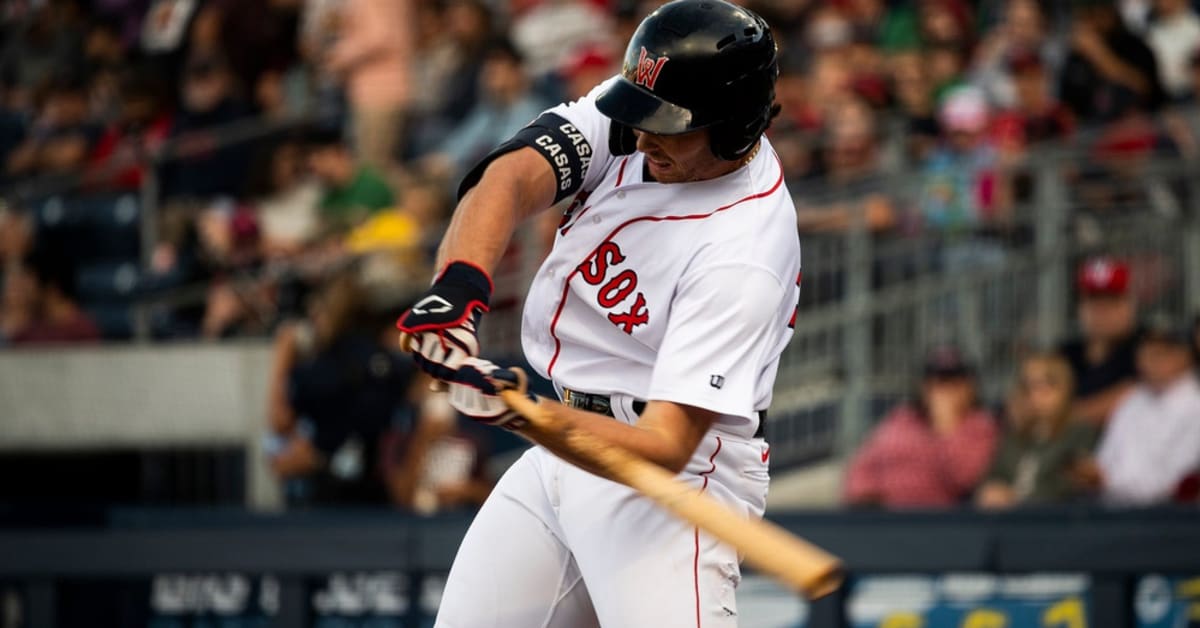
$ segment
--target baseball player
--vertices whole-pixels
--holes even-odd
[[[428,291],[398,323],[419,365],[448,384],[454,407],[478,420],[519,430],[521,420],[497,397],[497,388],[514,380],[513,372],[480,359],[475,329],[492,289],[489,275],[520,221],[567,198],[574,198],[562,217],[553,248],[532,281],[523,316],[522,344],[530,364],[553,383],[564,405],[555,410],[569,425],[649,459],[738,512],[761,517],[767,492],[769,450],[761,435],[780,355],[789,340],[799,293],[800,254],[795,213],[779,160],[763,134],[775,114],[776,44],[763,18],[723,0],[678,0],[662,6],[643,21],[630,41],[621,72],[580,100],[549,109],[484,159],[463,180],[458,207],[438,253],[443,269]],[[570,453],[537,446],[525,453],[504,476],[471,525],[449,575],[436,624],[440,628],[724,628],[738,625],[735,592],[740,577],[737,553],[663,511],[635,491],[583,469]]]

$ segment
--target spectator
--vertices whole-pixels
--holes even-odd
[[[141,42],[141,49],[150,56],[178,52],[183,48],[192,19],[197,10],[197,3],[187,0],[153,0],[142,23]],[[216,29],[217,13],[210,13],[208,19],[213,20],[213,27]]]
[[[297,38],[299,15],[297,0],[210,0],[209,6],[216,8],[220,15],[219,33],[221,50],[238,52],[228,56],[231,69],[241,90],[259,90],[264,76],[282,74],[298,61]],[[402,3],[398,1],[385,3],[388,7]],[[399,28],[395,27],[393,33],[399,38]]]
[[[1131,389],[1137,377],[1135,358],[1137,341],[1136,318],[1136,304],[1129,287],[1130,275],[1129,266],[1123,261],[1108,257],[1096,257],[1086,261],[1080,266],[1077,278],[1079,298],[1078,319],[1082,337],[1064,344],[1060,351],[1071,366],[1076,384],[1073,417],[1095,424],[1104,423],[1125,394]]]
[[[1047,69],[1039,57],[1031,54],[1015,56],[1009,63],[1013,93],[1013,106],[997,118],[996,126],[1001,138],[1002,148],[1022,154],[1030,144],[1065,138],[1073,132],[1074,120],[1069,109],[1053,97],[1047,75]]]
[[[172,118],[166,106],[157,81],[151,78],[129,75],[123,78],[120,85],[119,104],[116,118],[100,136],[89,157],[90,166],[97,169],[99,175],[107,186],[118,189],[133,190],[140,189],[145,173],[144,157],[160,151],[171,130]]]
[[[568,59],[560,71],[566,83],[566,100],[571,101],[580,99],[602,82],[617,73],[620,69],[616,58],[605,48],[598,46],[579,47]]]
[[[287,139],[264,151],[250,178],[249,199],[256,207],[256,214],[261,233],[262,256],[269,260],[290,258],[299,254],[316,241],[320,234],[319,207],[322,191],[319,183],[308,176],[305,149],[303,142]]]
[[[943,142],[929,157],[923,165],[920,204],[921,216],[926,227],[945,235],[956,236],[975,233],[986,227],[999,226],[1008,220],[1009,190],[996,147],[988,134],[991,114],[982,93],[976,88],[965,87],[950,90],[939,109],[939,121],[943,135]],[[972,247],[975,259],[992,261],[1003,253],[994,247],[986,248]]]
[[[1112,0],[1074,0],[1075,9],[1070,40],[1070,49],[1060,76],[1060,97],[1079,119],[1085,122],[1103,122],[1123,113],[1124,103],[1131,102],[1138,110],[1154,111],[1163,103],[1164,95],[1154,54],[1142,40],[1125,26]]]
[[[189,60],[183,76],[181,109],[175,118],[170,136],[181,158],[170,164],[164,174],[165,194],[169,197],[202,198],[231,195],[242,188],[242,180],[248,167],[249,155],[245,144],[220,145],[219,127],[244,118],[249,112],[249,107],[237,93],[234,76],[224,58],[219,56],[198,55]]]
[[[409,158],[429,154],[456,123],[465,118],[475,103],[480,71],[488,43],[492,38],[492,15],[487,6],[477,0],[455,0],[442,7],[433,3],[418,3],[418,20],[416,54],[413,64],[414,84],[424,86],[419,90],[414,90],[412,102],[413,123],[405,156]]]
[[[395,199],[392,189],[379,172],[370,164],[358,162],[336,132],[317,132],[310,143],[308,159],[309,168],[325,187],[325,193],[319,205],[326,231],[340,232],[354,225],[371,214],[394,205]]]
[[[385,480],[393,503],[406,509],[426,515],[462,508],[478,508],[490,492],[492,484],[486,470],[487,450],[476,426],[465,423],[449,405],[444,393],[425,393],[423,402],[419,404],[415,427],[405,432],[395,431],[385,437],[383,452]]]
[[[410,361],[383,348],[381,341],[370,329],[363,330],[362,295],[349,275],[339,276],[325,286],[313,299],[308,320],[282,327],[277,335],[275,357],[270,391],[269,420],[275,436],[269,443],[272,471],[283,480],[290,480],[292,504],[366,503],[379,504],[386,502],[387,496],[379,453],[380,440],[396,413],[406,407],[414,375]]]
[[[1155,4],[1155,14],[1145,39],[1156,56],[1161,82],[1168,95],[1175,100],[1180,100],[1192,94],[1191,60],[1200,48],[1200,18],[1187,0],[1157,0]]]
[[[35,94],[50,82],[63,79],[62,73],[81,67],[83,34],[67,15],[70,9],[65,2],[43,2],[35,9],[31,19],[16,28],[0,48],[0,74],[10,85],[11,90],[10,99],[20,107],[33,102]]]
[[[940,131],[937,119],[933,88],[929,71],[919,51],[906,51],[894,55],[889,59],[890,70],[896,104],[905,122],[906,155],[910,160],[918,162],[925,160],[936,146]]]
[[[7,173],[11,178],[39,174],[69,174],[77,172],[84,165],[91,147],[98,137],[100,129],[88,119],[88,101],[82,82],[72,79],[64,79],[51,86],[42,101],[37,119],[24,142],[13,150],[7,161]]]
[[[993,464],[976,496],[976,504],[984,508],[1006,508],[1014,506],[1061,503],[1078,496],[1083,490],[1074,480],[1071,472],[1076,464],[1089,456],[1096,441],[1095,427],[1071,420],[1073,380],[1069,364],[1057,354],[1037,354],[1023,360],[1016,389],[1017,401],[1010,410],[1008,430],[1002,441]]]
[[[1183,481],[1200,469],[1200,386],[1195,371],[1189,331],[1169,317],[1160,316],[1151,319],[1136,351],[1140,382],[1117,407],[1102,436],[1094,463],[1086,468],[1083,475],[1097,483],[1106,503],[1123,506],[1146,506],[1169,501]]]
[[[3,291],[0,295],[0,347],[9,344],[13,338],[23,335],[35,322],[37,281],[33,273],[26,264],[18,261],[4,265],[3,284]]]
[[[878,505],[889,508],[946,507],[960,504],[971,495],[989,466],[999,436],[994,419],[978,404],[974,371],[953,348],[932,352],[925,365],[919,400],[915,405],[902,405],[886,416],[851,459],[845,489],[845,500],[852,505]]]
[[[480,78],[481,99],[472,111],[441,144],[438,150],[426,160],[426,168],[436,177],[457,181],[464,172],[493,148],[531,121],[541,112],[543,105],[531,91],[523,69],[521,56],[511,44],[500,40],[489,49]]]
[[[381,172],[388,172],[396,158],[403,132],[405,111],[411,96],[409,62],[414,42],[414,18],[410,0],[345,0],[341,10],[338,38],[325,61],[329,70],[343,78],[351,105],[353,133],[356,155],[362,162]]]
[[[13,346],[90,342],[100,340],[101,334],[97,326],[78,304],[75,298],[75,268],[65,251],[42,248],[35,250],[24,262],[31,276],[24,279],[23,289],[29,291],[22,297],[30,307],[32,317],[26,325],[11,334],[9,341]]]
[[[614,25],[609,15],[594,3],[581,0],[524,0],[515,4],[515,15],[509,32],[520,56],[527,60],[528,75],[534,79],[541,79],[561,66],[571,52],[577,47],[584,45],[594,45],[607,46],[612,44]]]
[[[8,206],[0,201],[0,268],[5,268],[14,264],[18,264],[26,257],[33,247],[35,230],[34,222],[30,214]]]
[[[1057,75],[1063,59],[1063,51],[1060,42],[1050,37],[1046,16],[1038,0],[1006,0],[1000,21],[988,32],[978,47],[971,72],[972,82],[984,90],[992,104],[1000,108],[1019,107],[1019,89],[1016,73],[1018,69],[1035,67],[1040,70],[1037,75],[1047,96],[1053,98],[1054,90],[1052,82]],[[1027,60],[1022,65],[1013,65],[1016,59]]]
[[[857,218],[857,213],[862,212],[867,229],[881,231],[895,226],[896,218],[891,196],[887,192],[887,182],[879,170],[879,140],[875,113],[865,100],[851,95],[830,110],[817,154],[820,178],[817,190],[807,190],[803,184],[796,188],[798,202],[805,202],[798,212],[799,227],[804,232],[846,230]],[[823,202],[822,196],[834,196],[834,202]]]

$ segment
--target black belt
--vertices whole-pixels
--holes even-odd
[[[578,409],[614,417],[610,397],[605,395],[585,393],[563,388],[563,404]],[[765,409],[759,412],[759,422],[753,438],[762,438],[764,434],[764,426],[767,414]],[[632,403],[632,408],[635,414],[641,415],[645,408],[647,402],[635,399]]]

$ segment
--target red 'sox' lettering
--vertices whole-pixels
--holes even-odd
[[[633,328],[639,325],[647,323],[649,318],[645,299],[643,293],[638,293],[633,307],[627,312],[618,314],[612,313],[608,314],[608,318],[613,324],[618,326],[627,334],[632,334]]]

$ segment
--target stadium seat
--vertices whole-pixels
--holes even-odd
[[[81,265],[76,272],[76,289],[78,298],[85,302],[107,300],[124,301],[132,298],[137,290],[139,281],[139,273],[137,265],[132,262],[101,262]]]
[[[137,197],[131,194],[71,197],[73,196],[55,196],[43,200],[37,207],[37,225],[42,237],[57,239],[71,250],[74,257],[82,262],[97,261],[136,260],[140,252],[140,234],[139,227],[140,205]]]

